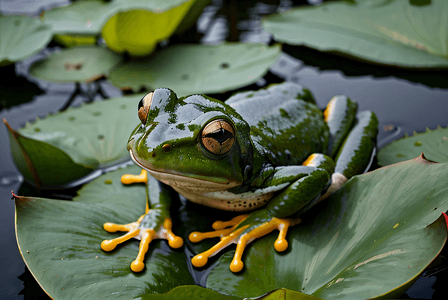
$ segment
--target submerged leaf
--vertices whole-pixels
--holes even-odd
[[[305,215],[306,221],[292,228],[288,234],[289,248],[285,253],[278,253],[272,248],[277,236],[273,233],[269,237],[254,241],[243,258],[246,267],[237,276],[228,269],[233,255],[233,251],[222,256],[207,279],[207,287],[222,293],[243,297],[253,297],[274,289],[282,287],[301,292],[325,299],[340,299],[345,298],[364,299],[386,295],[393,298],[404,292],[439,253],[445,244],[447,237],[447,225],[442,213],[448,209],[448,164],[433,164],[423,159],[419,158],[352,178],[337,192]]]
[[[448,162],[448,128],[440,128],[440,127],[435,130],[428,130],[425,132],[404,137],[398,140],[392,142],[380,149],[377,157],[379,165],[384,166],[407,160],[424,152],[426,158],[433,161],[440,162]]]
[[[53,34],[51,26],[45,24],[39,20],[34,18],[23,16],[4,16],[0,14],[0,66],[9,64],[26,58],[36,53],[46,47],[50,40]]]
[[[276,45],[271,47],[260,44],[229,43],[217,46],[203,45],[182,45],[170,47],[164,49],[144,61],[134,61],[121,65],[110,74],[109,78],[113,84],[121,88],[130,88],[136,92],[143,87],[152,90],[161,87],[168,87],[175,91],[178,96],[184,96],[197,93],[217,93],[227,91],[245,86],[255,82],[264,75],[280,54],[280,46]]]
[[[30,69],[30,75],[43,80],[57,82],[90,82],[108,74],[111,70],[122,61],[123,57],[106,48],[95,46],[79,46],[57,52],[46,58],[33,63]]]
[[[446,17],[448,13],[448,2],[444,0],[432,0],[430,5],[420,6],[411,5],[408,1],[393,0],[389,1],[359,1],[355,3],[349,3],[345,1],[333,2],[311,7],[300,7],[281,14],[268,17],[263,23],[264,29],[273,34],[276,40],[293,45],[303,45],[323,51],[330,51],[377,63],[402,67],[421,68],[448,68],[448,25]]]

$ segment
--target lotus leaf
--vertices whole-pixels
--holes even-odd
[[[312,7],[302,7],[293,9],[284,13],[268,17],[263,23],[264,29],[273,34],[276,40],[293,45],[304,45],[322,51],[328,51],[347,56],[380,64],[412,68],[448,68],[448,22],[446,17],[448,13],[448,2],[444,0],[433,0],[427,5],[412,5],[409,1],[391,0],[389,1],[358,1],[354,4],[347,1],[332,2]]]
[[[136,10],[121,12],[109,19],[102,31],[102,35],[109,48],[116,52],[121,53],[126,52],[133,56],[146,56],[153,52],[157,43],[171,36],[187,13],[195,0],[191,0],[182,4],[167,11],[162,11],[159,9],[156,11],[140,10]]]
[[[411,157],[414,157],[423,152],[428,159],[437,162],[448,162],[448,128],[443,128],[439,127],[435,130],[427,129],[425,132],[418,134],[415,131],[413,136],[406,136],[387,145],[380,150],[377,157],[379,165],[384,166],[407,160]]]
[[[85,104],[78,108],[70,108],[63,112],[48,116],[44,119],[38,119],[33,123],[29,123],[17,132],[9,128],[11,146],[14,162],[26,179],[38,185],[49,186],[65,184],[87,175],[97,168],[106,166],[129,159],[129,155],[126,146],[126,141],[137,123],[128,121],[136,119],[137,104],[142,95],[136,95],[107,100],[90,104]]]
[[[51,26],[45,24],[39,20],[34,18],[23,16],[6,16],[0,15],[0,66],[7,65],[31,56],[46,47],[50,40],[53,34]]]
[[[391,298],[400,296],[418,277],[444,247],[447,237],[447,229],[446,220],[440,215],[448,209],[447,163],[439,164],[431,163],[423,158],[413,160],[383,168],[352,178],[338,191],[310,212],[305,222],[298,225],[289,233],[289,249],[286,254],[274,252],[273,245],[277,235],[271,233],[270,237],[255,241],[245,257],[245,269],[236,277],[228,268],[234,252],[225,253],[211,272],[207,280],[207,287],[222,293],[242,297],[252,297],[282,287],[301,292],[325,299],[365,299],[382,296]]]
[[[227,91],[245,86],[255,82],[263,76],[275,61],[280,53],[279,44],[271,47],[261,44],[228,43],[217,46],[205,45],[180,45],[165,48],[144,61],[132,61],[121,65],[110,74],[109,79],[116,86],[123,88],[130,88],[135,91],[139,91],[143,86],[150,90],[162,87],[170,87],[179,96],[184,96],[196,93],[217,93]]]
[[[129,269],[129,261],[133,260],[138,248],[138,243],[129,243],[125,246],[117,248],[112,255],[103,252],[99,246],[102,240],[110,238],[110,233],[103,231],[102,224],[112,218],[123,223],[139,216],[140,210],[145,208],[146,191],[144,186],[122,187],[119,180],[105,181],[111,176],[106,173],[105,178],[97,179],[94,184],[107,188],[115,184],[125,189],[100,203],[83,203],[81,198],[77,201],[65,201],[23,197],[16,197],[16,226],[19,248],[28,267],[45,292],[55,299],[131,299],[145,294],[166,293],[180,285],[193,285],[194,281],[188,271],[185,255],[182,251],[171,250],[164,242],[156,242],[151,245],[146,271],[136,274]],[[130,192],[135,196],[125,206],[123,201],[129,200]],[[123,172],[121,168],[117,172],[119,177]]]
[[[46,58],[33,63],[30,69],[30,75],[43,80],[57,82],[91,82],[106,75],[118,64],[122,61],[123,57],[106,48],[95,46],[79,46],[57,52]]]
[[[395,297],[404,291],[439,253],[446,243],[447,235],[446,219],[441,214],[448,208],[447,163],[433,164],[422,157],[369,172],[353,178],[327,200],[308,212],[302,223],[288,232],[289,250],[281,255],[272,249],[275,234],[256,241],[249,246],[244,258],[246,267],[240,274],[233,274],[228,268],[233,251],[225,253],[213,268],[207,280],[207,287],[222,293],[215,294],[193,286],[194,282],[189,272],[189,260],[183,251],[169,249],[165,241],[152,243],[146,260],[147,268],[140,274],[131,273],[129,265],[138,251],[138,240],[130,241],[109,253],[103,252],[99,246],[102,240],[111,238],[111,234],[102,229],[102,224],[111,220],[126,223],[136,219],[144,210],[147,190],[144,185],[123,186],[119,181],[122,174],[140,172],[135,165],[105,174],[83,187],[71,202],[27,197],[16,197],[16,230],[19,247],[26,263],[41,286],[51,297],[68,299],[140,297],[144,299],[157,299],[182,294],[214,299],[226,299],[222,294],[238,297],[255,297],[280,288],[274,295],[282,299],[307,296],[294,294],[294,290],[326,299],[354,298],[362,299],[380,296]],[[183,218],[198,206],[187,203],[173,208],[181,218],[173,219],[175,232],[184,227],[184,238],[194,227]],[[216,218],[220,218],[220,211],[214,210]]]
[[[109,1],[93,0],[91,1],[77,1],[70,5],[55,8],[44,13],[43,18],[47,23],[52,24],[55,32],[54,40],[66,46],[73,46],[89,44],[94,44],[102,31],[107,44],[115,51],[120,52],[127,51],[133,55],[145,55],[151,52],[158,41],[168,38],[172,34],[174,29],[180,32],[193,25],[204,7],[209,1],[199,0],[148,1],[133,0],[123,1]],[[107,24],[106,29],[102,29]]]

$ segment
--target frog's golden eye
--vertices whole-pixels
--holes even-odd
[[[210,153],[218,155],[227,153],[232,147],[235,142],[235,134],[233,126],[225,120],[221,119],[217,119],[212,121],[204,127],[201,137],[201,143]]]
[[[150,92],[141,99],[138,106],[138,114],[139,118],[144,125],[146,122],[147,116],[151,105],[154,92]]]

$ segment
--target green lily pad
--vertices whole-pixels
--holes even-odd
[[[338,191],[310,212],[306,221],[293,228],[288,234],[289,247],[286,253],[277,253],[273,247],[276,237],[276,233],[255,241],[244,256],[245,266],[242,272],[236,275],[231,272],[229,267],[234,251],[224,254],[211,272],[207,280],[207,287],[222,293],[242,297],[253,297],[274,289],[282,287],[301,292],[325,299],[366,299],[381,296],[392,298],[397,297],[406,290],[439,253],[445,245],[447,238],[447,226],[445,218],[441,214],[448,209],[448,165],[431,163],[421,158],[379,169],[369,173],[353,177]]]
[[[426,158],[433,161],[440,162],[448,162],[448,128],[441,128],[440,126],[435,130],[426,129],[426,132],[417,134],[415,131],[413,136],[406,136],[398,140],[391,142],[380,150],[377,156],[379,165],[384,166],[404,161],[421,154],[424,153]]]
[[[60,6],[44,12],[43,19],[46,23],[52,25],[55,34],[62,35],[99,35],[102,29],[109,19],[117,13],[137,9],[158,12],[166,11],[179,5],[188,0],[174,0],[168,1],[164,0],[154,1],[130,0],[122,1],[116,0],[112,1],[92,0],[88,1],[77,1],[65,6]]]
[[[116,5],[112,5],[113,2],[109,2],[98,0],[99,1],[92,0],[94,1],[77,1],[65,6],[56,7],[50,10],[44,12],[43,17],[44,22],[52,25],[55,34],[62,35],[99,35],[104,25],[110,17],[112,17],[116,12]]]
[[[112,234],[105,231],[102,227],[105,222],[111,221],[125,223],[136,220],[145,208],[145,197],[132,198],[128,205],[122,205],[130,198],[128,193],[126,198],[113,197],[102,203],[84,203],[80,201],[65,201],[26,197],[16,197],[16,228],[18,244],[26,264],[45,292],[55,299],[130,299],[143,295],[168,292],[178,286],[195,284],[189,272],[185,255],[182,251],[171,250],[165,242],[153,241],[147,254],[146,269],[137,275],[130,270],[129,265],[135,258],[138,251],[138,240],[131,241],[109,253],[103,252],[100,247],[102,240],[111,238]],[[110,186],[106,182],[96,181],[97,185]],[[135,195],[145,194],[145,187],[140,185],[141,192]]]
[[[45,24],[39,20],[34,18],[23,16],[6,16],[0,15],[0,66],[7,65],[26,58],[36,53],[45,48],[50,41],[53,34],[51,26]]]
[[[135,96],[120,97],[90,104],[85,104],[77,108],[70,108],[63,112],[48,116],[44,119],[38,119],[33,123],[29,123],[17,132],[8,126],[12,153],[15,164],[26,179],[38,185],[49,186],[65,184],[87,175],[96,169],[104,167],[130,159],[126,144],[130,134],[137,124],[136,116],[137,112],[137,105],[142,95],[133,95]]]
[[[102,240],[121,235],[108,233],[101,227],[106,222],[128,223],[136,220],[145,210],[146,189],[144,184],[123,186],[119,178],[126,173],[138,174],[141,169],[134,165],[104,174],[82,188],[72,202],[26,197],[16,197],[16,229],[19,248],[26,263],[33,275],[45,291],[54,298],[85,299],[100,299],[118,297],[156,299],[182,294],[214,299],[227,299],[222,294],[238,297],[258,297],[275,290],[282,289],[269,295],[284,299],[313,299],[299,292],[326,299],[345,298],[364,299],[381,295],[396,296],[409,286],[442,249],[447,239],[447,223],[440,213],[448,208],[447,164],[433,164],[421,158],[374,171],[351,179],[342,189],[308,213],[306,221],[289,231],[288,238],[290,245],[287,253],[279,254],[273,249],[274,235],[260,239],[249,246],[244,256],[245,268],[242,273],[234,274],[229,271],[231,251],[222,256],[208,277],[207,286],[220,294],[195,287],[187,265],[188,259],[183,250],[171,250],[164,241],[151,243],[146,260],[146,270],[139,274],[132,273],[129,268],[138,251],[138,241],[128,241],[109,253],[103,252],[99,246]],[[175,233],[184,225],[186,234],[195,229],[181,218],[173,218]],[[179,209],[179,217],[196,206],[182,205]]]
[[[55,82],[90,82],[107,75],[111,70],[122,61],[123,57],[106,48],[95,46],[80,46],[62,50],[32,64],[30,68],[30,75],[39,79]]]
[[[149,255],[146,259],[146,271],[136,274],[130,271],[129,264],[135,257],[138,251],[138,241],[127,242],[110,253],[103,252],[99,246],[102,240],[111,238],[111,234],[102,229],[102,224],[109,221],[127,223],[136,220],[145,209],[146,189],[143,184],[138,184],[126,186],[121,184],[120,179],[123,174],[137,174],[141,170],[136,164],[109,173],[97,178],[78,191],[78,195],[71,201],[65,201],[26,197],[15,197],[17,217],[16,222],[19,248],[28,267],[35,278],[46,292],[55,299],[63,298],[76,299],[116,299],[139,297],[143,299],[220,299],[224,300],[241,299],[240,297],[222,295],[214,291],[194,285],[186,265],[187,259],[183,251],[171,250],[164,242],[151,242]],[[267,294],[265,299],[295,299],[312,300],[317,298],[304,294],[284,289],[280,289]]]
[[[210,299],[215,300],[241,300],[241,298],[237,297],[223,295],[211,290],[197,286],[180,286],[175,288],[169,292],[165,294],[149,294],[143,295],[138,299],[147,300],[158,300],[185,299],[206,300]],[[285,298],[276,298],[276,300],[280,300]]]
[[[161,87],[169,87],[175,91],[178,96],[184,96],[196,93],[217,93],[227,91],[245,86],[255,82],[263,76],[275,61],[280,53],[280,45],[275,45],[270,47],[262,44],[229,43],[217,46],[205,45],[180,45],[166,48],[145,60],[132,61],[121,65],[112,72],[109,76],[110,81],[116,86],[124,89],[129,88],[137,92],[143,87],[151,90]]]
[[[263,23],[264,29],[273,34],[276,40],[293,45],[304,45],[322,51],[330,51],[347,56],[376,63],[401,67],[418,68],[448,68],[448,28],[446,24],[446,17],[448,13],[448,3],[444,0],[433,0],[426,6],[411,5],[410,1],[391,0],[389,1],[359,1],[353,4],[346,1],[327,3],[318,6],[297,8],[281,14],[268,17]]]

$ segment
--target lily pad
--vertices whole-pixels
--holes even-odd
[[[102,229],[103,223],[111,221],[126,223],[137,219],[145,208],[145,186],[141,185],[139,193],[129,201],[129,205],[122,205],[129,200],[129,192],[135,192],[135,188],[122,187],[127,194],[126,198],[112,197],[103,203],[84,203],[81,198],[76,201],[65,201],[26,197],[16,197],[16,228],[18,244],[26,264],[45,292],[55,299],[130,299],[143,295],[165,293],[180,285],[193,285],[194,281],[189,273],[185,254],[181,251],[171,250],[165,242],[153,241],[147,255],[146,269],[138,274],[132,272],[128,264],[134,260],[138,251],[138,240],[131,241],[109,253],[103,252],[100,247],[102,240],[111,238],[111,234]],[[96,180],[94,184],[109,187],[111,184]]]
[[[301,292],[325,299],[368,299],[381,296],[392,298],[397,297],[407,289],[439,253],[445,245],[447,238],[447,226],[445,218],[441,214],[448,209],[448,165],[444,163],[432,163],[420,157],[416,159],[376,170],[366,174],[353,177],[338,191],[307,214],[306,220],[288,232],[289,248],[286,253],[278,253],[272,248],[277,234],[254,241],[243,258],[245,262],[245,269],[237,275],[230,272],[229,267],[234,251],[224,254],[211,272],[207,280],[207,287],[222,293],[242,297],[253,297],[274,289],[282,287]]]
[[[419,134],[415,132],[412,136],[406,136],[398,140],[391,142],[380,150],[377,157],[379,165],[384,166],[407,160],[411,157],[414,157],[422,153],[430,160],[438,162],[448,162],[448,128],[441,128],[440,126],[435,130],[428,129],[424,132]]]
[[[313,299],[295,292],[302,292],[325,299],[346,298],[364,299],[381,295],[396,296],[409,286],[442,249],[447,240],[447,223],[441,213],[448,208],[447,164],[435,164],[420,158],[384,168],[353,178],[339,191],[315,209],[308,212],[307,219],[289,232],[290,249],[285,254],[278,254],[272,247],[276,235],[263,238],[250,245],[245,256],[245,269],[239,274],[231,273],[228,268],[233,250],[222,256],[208,277],[207,287],[217,290],[218,294],[194,287],[187,254],[179,250],[171,250],[165,241],[151,243],[145,269],[142,274],[135,274],[128,268],[138,251],[138,240],[128,241],[110,253],[100,250],[100,241],[120,235],[108,233],[102,229],[102,223],[109,222],[128,223],[137,219],[145,211],[146,187],[142,184],[123,186],[119,179],[125,173],[138,173],[140,169],[134,165],[105,174],[83,187],[72,201],[65,201],[26,197],[16,197],[16,229],[20,251],[32,274],[47,293],[54,298],[75,299],[131,298],[158,299],[181,293],[204,295],[212,299],[226,299],[222,294],[238,297],[257,297],[278,289],[274,295],[284,300],[294,296],[300,299]],[[188,228],[185,232],[193,230],[182,219],[172,218],[176,228],[183,226]],[[192,207],[181,205],[179,215],[185,214]]]
[[[0,15],[0,66],[7,65],[26,58],[36,53],[45,48],[50,41],[53,34],[51,26],[45,24],[39,20],[34,18],[23,16],[6,16]]]
[[[126,142],[130,134],[137,124],[136,116],[138,102],[142,95],[133,95],[135,96],[120,97],[90,104],[85,104],[77,108],[70,108],[63,112],[48,116],[44,119],[38,119],[33,123],[29,123],[17,132],[8,126],[11,146],[14,162],[26,179],[38,185],[49,186],[62,185],[87,175],[96,169],[104,167],[130,159],[126,146]]]
[[[391,0],[389,1],[359,1],[352,3],[345,1],[327,3],[312,7],[300,7],[281,14],[268,17],[263,23],[264,29],[273,34],[276,40],[293,45],[304,45],[322,51],[328,51],[347,56],[380,64],[412,68],[448,68],[448,29],[446,22],[446,17],[448,13],[448,2],[444,0],[433,0],[426,6],[411,5],[410,1]]]
[[[151,90],[161,87],[169,87],[175,91],[178,96],[184,96],[196,93],[218,93],[246,86],[255,82],[263,76],[275,61],[280,53],[280,45],[275,45],[270,47],[262,44],[229,43],[217,46],[205,45],[180,45],[166,48],[145,60],[132,61],[121,65],[112,72],[109,76],[110,81],[117,87],[138,91],[143,87]]]
[[[123,57],[106,48],[95,46],[80,46],[63,50],[37,62],[33,63],[30,69],[30,75],[42,80],[67,83],[68,82],[91,82],[106,75],[118,64],[122,61]]]
[[[55,34],[60,35],[99,35],[103,27],[109,18],[113,16],[116,12],[116,5],[110,5],[114,2],[96,0],[90,1],[77,1],[65,6],[56,7],[50,10],[44,12],[42,17],[45,22],[52,25]]]
[[[146,56],[153,52],[158,42],[168,38],[172,35],[195,1],[191,0],[184,3],[180,1],[179,5],[163,12],[159,7],[156,11],[146,10],[134,10],[121,12],[110,18],[102,30],[102,35],[109,48],[116,52],[121,53],[126,52],[133,56]]]

